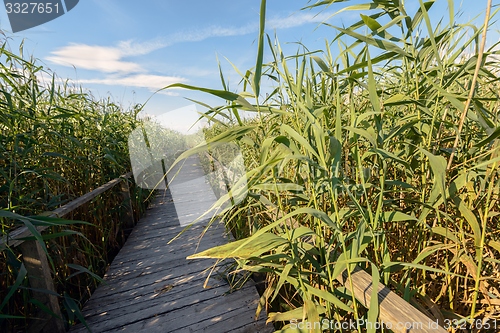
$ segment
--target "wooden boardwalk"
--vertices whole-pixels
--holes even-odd
[[[204,219],[171,243],[166,244],[183,229],[186,224],[200,216],[214,202],[215,197],[209,185],[205,181],[198,157],[191,157],[186,162],[167,191],[159,191],[143,218],[138,222],[123,248],[114,260],[105,276],[105,283],[98,288],[84,307],[83,312],[86,321],[93,332],[249,332],[274,332],[271,324],[266,325],[264,312],[256,322],[254,318],[259,296],[254,285],[249,283],[239,290],[229,293],[229,285],[223,277],[222,267],[212,273],[207,288],[202,287],[215,261],[209,259],[185,260],[188,255],[228,242],[223,224],[217,221],[200,240],[200,235],[208,220]],[[86,328],[80,324],[74,327],[73,332],[87,332]]]

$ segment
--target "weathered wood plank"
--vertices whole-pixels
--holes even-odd
[[[254,285],[248,284],[242,289],[226,295],[230,288],[227,281],[223,279],[223,268],[219,266],[220,272],[210,270],[216,261],[211,259],[191,261],[185,259],[189,255],[227,242],[224,224],[214,223],[200,239],[206,225],[206,220],[196,224],[169,244],[167,243],[185,228],[180,223],[195,219],[213,198],[207,199],[207,193],[211,190],[206,182],[197,181],[196,187],[188,181],[200,176],[200,169],[196,156],[185,164],[188,168],[185,174],[179,172],[177,180],[177,189],[170,194],[157,196],[143,219],[138,222],[124,246],[111,265],[105,277],[106,283],[99,287],[84,307],[83,313],[88,324],[95,332],[114,332],[121,331],[138,332],[142,331],[155,332],[214,332],[220,328],[224,331],[249,332],[274,332],[272,325],[266,325],[263,313],[259,321],[254,321],[255,311],[259,297]],[[73,328],[73,332],[84,332],[83,325]],[[203,287],[210,272],[207,288]],[[178,199],[181,206],[175,204]],[[189,186],[182,188],[182,183]]]
[[[204,290],[196,294],[187,296],[176,302],[161,302],[158,306],[125,314],[117,318],[120,323],[118,327],[113,320],[102,320],[91,326],[98,332],[104,332],[116,330],[127,332],[140,332],[144,331],[153,332],[175,332],[179,329],[193,325],[202,326],[208,326],[221,318],[228,318],[232,311],[239,309],[247,310],[249,316],[254,312],[251,307],[255,308],[258,300],[250,294],[246,292],[249,288],[243,289],[238,292],[245,292],[238,295],[237,292],[224,296],[223,293],[228,287],[220,287],[213,290],[209,289]],[[226,327],[226,331],[231,331],[231,327]],[[238,312],[233,315],[242,315],[242,312]],[[203,331],[202,329],[192,332]]]
[[[185,226],[200,218],[204,213],[210,209],[217,199],[212,189],[209,185],[197,156],[193,156],[185,160],[187,161],[174,168],[166,177],[171,179],[170,175],[175,175],[174,179],[169,181],[169,186],[175,207],[179,220],[180,226]],[[203,219],[210,218],[214,215],[214,210],[203,217]]]
[[[37,332],[43,329],[50,332],[64,332],[65,330],[57,297],[43,291],[55,293],[55,288],[53,282],[51,271],[46,254],[39,241],[35,240],[23,242],[20,246],[24,264],[28,273],[29,281],[32,288],[37,289],[37,291],[33,291],[33,297],[39,301],[53,312],[59,319],[45,312],[40,310],[37,315],[37,320],[35,320],[30,329],[31,332]]]
[[[426,316],[419,311],[409,303],[400,297],[380,282],[378,286],[379,320],[387,327],[392,327],[393,333],[445,333],[448,331],[437,325],[437,323]],[[371,295],[373,288],[371,275],[357,266],[351,274],[353,288],[351,291],[351,284],[347,277],[347,270],[337,279],[348,289],[353,293],[357,300],[361,302],[368,309],[371,301]]]
[[[132,303],[127,306],[108,309],[103,317],[102,312],[86,317],[87,322],[96,332],[102,332],[117,327],[121,327],[140,322],[159,315],[164,315],[170,322],[181,319],[184,325],[186,322],[186,312],[193,311],[190,308],[202,303],[205,305],[215,302],[227,291],[227,285],[220,284],[216,287],[208,289],[203,289],[203,286],[199,286],[198,290],[193,289],[185,290],[182,296],[172,297],[168,291],[162,294],[161,291],[150,297],[145,301],[141,302]],[[255,298],[245,291],[249,291],[250,286],[239,291],[243,292],[237,297],[222,296],[226,305],[228,302],[235,303],[232,307],[242,306],[246,302],[251,302]],[[208,316],[214,317],[223,313],[227,312],[227,309],[214,308]],[[183,288],[179,285],[178,288]]]
[[[140,250],[146,248],[145,246],[140,249],[138,253],[123,256],[118,259],[120,263],[120,267],[112,270],[110,269],[107,276],[117,275],[126,272],[131,272],[135,270],[167,263],[184,259],[186,254],[191,255],[215,246],[221,245],[216,236],[208,238],[204,238],[202,244],[199,244],[199,240],[194,240],[188,243],[180,245],[178,249],[174,252],[165,253],[160,250],[151,251],[150,255],[146,255]],[[157,242],[150,244],[153,245],[161,246],[167,243],[166,241],[162,242]]]
[[[206,281],[206,266],[205,268],[200,264],[192,269],[191,272],[186,272],[178,274],[164,274],[160,277],[156,276],[156,279],[147,279],[154,276],[152,275],[148,276],[140,275],[141,284],[117,286],[116,284],[105,284],[99,288],[99,293],[92,295],[92,297],[87,303],[85,307],[92,308],[94,302],[99,304],[106,303],[112,303],[116,301],[121,301],[124,299],[133,298],[140,296],[148,295],[155,292],[157,288],[168,284],[173,286],[188,284],[184,288],[191,288],[191,284],[192,284],[200,280]],[[181,289],[176,288],[176,292]]]
[[[437,333],[446,333],[447,331],[407,302],[381,283],[378,286],[379,316],[379,320],[387,326],[391,326],[394,333],[428,333],[432,332]],[[354,294],[357,300],[361,302],[366,308],[369,308],[371,299],[372,285],[372,277],[365,271],[358,267],[351,273],[351,282],[347,278],[347,270],[337,278],[341,283]],[[216,159],[207,153],[204,155],[220,169],[225,170],[230,178],[234,176],[230,170],[226,168]]]
[[[124,218],[125,222],[124,225],[126,229],[130,229],[133,228],[135,223],[133,207],[131,198],[130,193],[130,188],[127,180],[121,182],[121,186],[122,196],[124,201],[124,205],[126,209],[124,214]]]
[[[88,302],[86,315],[89,317],[103,312],[144,302],[148,302],[152,298],[161,296],[161,292],[156,284],[151,284],[137,288],[136,288],[128,292],[122,292],[113,294],[112,297],[108,297],[94,298]],[[192,277],[187,279],[184,277],[179,277],[172,279],[167,283],[163,283],[163,285],[172,285],[173,289],[168,293],[169,301],[174,301],[182,297],[184,297],[186,292],[198,291],[203,288],[203,286],[206,280],[206,276],[202,275],[198,277]],[[188,281],[189,281],[190,285],[188,289],[180,289],[175,287]],[[220,285],[212,285],[212,288],[218,286]]]
[[[238,309],[230,312],[230,315],[223,318],[223,316],[211,318],[209,325],[205,322],[190,326],[188,331],[183,328],[179,329],[175,332],[196,332],[200,331],[211,332],[226,332],[228,327],[231,327],[231,333],[235,332],[240,333],[250,333],[269,332],[269,325],[265,325],[264,320],[256,321],[253,315],[250,315],[250,311],[244,308],[238,313]],[[255,303],[252,303],[246,306],[255,307]]]
[[[190,251],[186,252],[178,252],[174,255],[164,254],[158,257],[159,258],[153,257],[130,263],[129,262],[125,262],[122,267],[117,268],[116,265],[105,277],[112,278],[115,282],[115,283],[130,279],[131,276],[150,274],[163,274],[163,272],[166,268],[187,269],[187,266],[181,263],[185,259],[186,253],[193,253],[199,251]],[[204,247],[199,250],[207,249],[221,244],[217,242],[213,242],[211,243],[203,243]],[[204,263],[209,266],[212,261],[208,261]]]

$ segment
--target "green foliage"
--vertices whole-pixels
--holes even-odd
[[[336,279],[345,268],[357,264],[371,272],[375,285],[381,281],[421,308],[430,308],[436,319],[497,320],[499,291],[498,252],[499,197],[500,193],[498,143],[500,121],[498,52],[494,46],[485,52],[462,131],[456,128],[467,104],[479,51],[478,37],[485,28],[471,23],[457,24],[451,14],[449,24],[442,23],[433,27],[429,15],[435,1],[421,2],[417,12],[409,13],[402,1],[374,1],[365,5],[346,6],[342,10],[367,10],[359,21],[346,28],[332,27],[339,35],[324,49],[285,57],[278,42],[268,39],[272,62],[257,65],[255,72],[247,71],[241,82],[259,82],[261,75],[273,79],[274,85],[264,102],[249,106],[245,103],[234,104],[260,90],[246,85],[239,94],[218,92],[217,96],[227,100],[227,106],[210,107],[209,116],[217,121],[205,134],[211,137],[207,144],[217,144],[221,138],[240,133],[234,140],[240,147],[245,158],[249,195],[239,206],[225,211],[222,217],[241,239],[231,245],[208,250],[197,256],[234,257],[242,269],[267,274],[267,287],[260,302],[280,313],[270,313],[269,320],[279,322],[285,331],[292,332],[289,321],[294,318],[311,321],[321,318],[344,320],[363,318],[373,320],[378,314],[376,309],[364,310]],[[256,115],[240,122],[228,121],[237,110],[250,112]],[[343,1],[321,1],[309,7],[324,6]],[[460,142],[452,157],[453,142],[457,134]]]
[[[66,318],[71,322],[74,315],[80,316],[75,309],[75,304],[82,304],[105,271],[107,264],[124,241],[124,234],[121,220],[123,199],[118,189],[107,192],[74,212],[64,220],[42,216],[62,205],[129,171],[130,167],[127,144],[128,134],[141,123],[135,118],[141,107],[126,110],[109,100],[98,100],[80,88],[72,86],[67,82],[58,83],[58,78],[36,63],[36,59],[26,59],[10,50],[5,41],[0,50],[0,236],[5,237],[14,229],[25,225],[33,234],[31,238],[43,243],[53,269],[57,292],[63,305],[71,306],[66,312],[72,316]],[[0,269],[2,276],[0,283],[0,331],[22,330],[37,308],[47,311],[49,310],[31,297],[27,276],[18,248],[2,248],[0,259]],[[148,195],[130,183],[137,213],[143,208],[144,197]],[[35,229],[37,225],[50,226],[41,234]]]

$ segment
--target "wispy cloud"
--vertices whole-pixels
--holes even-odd
[[[143,70],[140,65],[132,62],[123,61],[121,51],[119,48],[98,46],[79,44],[72,44],[52,52],[52,56],[45,58],[49,61],[56,64],[66,66],[73,66],[79,69],[95,70],[107,73],[122,72],[139,72]]]
[[[209,38],[220,37],[240,36],[257,32],[258,30],[258,23],[251,23],[237,27],[225,27],[216,25],[212,25],[204,28],[178,32],[162,39],[158,39],[156,42],[165,47],[182,42],[195,42],[204,40]],[[271,18],[266,21],[266,25],[267,29],[277,30],[293,28],[302,26],[306,24],[325,22],[332,18],[334,12],[324,12],[319,14],[307,13],[296,13],[286,16],[278,16]]]
[[[166,76],[147,74],[132,74],[134,75],[122,76],[117,76],[111,75],[106,77],[102,79],[90,79],[80,80],[79,83],[89,84],[93,84],[116,85],[136,87],[147,88],[151,90],[157,90],[174,83],[179,83],[186,82],[187,79],[180,77],[170,76]]]
[[[46,58],[49,62],[65,66],[73,66],[78,69],[85,69],[100,72],[105,74],[104,78],[87,79],[78,81],[83,84],[89,84],[118,85],[132,87],[145,88],[154,91],[176,82],[187,82],[186,78],[174,76],[166,76],[149,74],[139,63],[123,60],[131,57],[145,55],[166,46],[160,41],[154,40],[138,43],[130,40],[128,41],[122,41],[113,46],[104,46],[80,44],[71,44],[52,52],[50,56]],[[174,94],[169,92],[166,94]]]
[[[226,27],[214,25],[202,28],[176,32],[170,35],[139,43],[133,40],[121,41],[113,46],[105,46],[81,44],[74,43],[55,50],[46,59],[50,62],[59,65],[100,72],[105,74],[104,78],[81,80],[80,83],[89,83],[111,85],[118,85],[147,88],[151,90],[156,90],[175,82],[186,82],[187,79],[180,77],[155,75],[149,74],[145,68],[136,62],[130,61],[133,57],[146,55],[154,51],[182,42],[196,42],[211,38],[247,35],[258,31],[258,26],[255,22],[237,27]],[[301,12],[286,16],[270,18],[267,22],[267,28],[275,30],[294,28],[307,24],[324,22],[331,18],[332,13],[326,12],[318,14],[306,13]]]
[[[106,73],[114,73],[119,72],[126,73],[143,72],[144,70],[139,64],[122,60],[126,57],[144,55],[149,53],[157,49],[164,48],[163,44],[153,40],[145,43],[135,43],[132,41],[125,41],[119,42],[117,46],[104,46],[80,44],[71,44],[54,51],[46,59],[53,63],[65,66],[73,66],[80,69],[94,70]]]
[[[225,27],[214,25],[209,26],[202,29],[196,29],[178,32],[167,37],[163,40],[165,46],[169,46],[177,43],[186,42],[193,42],[202,41],[209,38],[219,37],[242,36],[253,32],[257,30],[257,25],[253,24],[249,24],[241,27]]]
[[[170,46],[177,43],[186,42],[195,42],[204,40],[213,37],[235,36],[248,34],[255,30],[254,25],[235,28],[228,28],[213,26],[203,29],[189,31],[179,32],[166,37],[140,43],[135,42],[131,40],[118,42],[116,46],[105,46],[81,44],[74,43],[52,51],[50,56],[45,59],[55,64],[79,69],[92,70],[107,73],[136,73],[145,72],[145,69],[137,63],[125,60],[123,59],[148,54],[156,50]]]
[[[135,42],[131,40],[119,42],[116,46],[105,46],[78,44],[72,44],[53,51],[47,60],[56,64],[91,70],[95,70],[107,73],[112,73],[121,72],[125,73],[138,72],[143,72],[144,70],[139,64],[123,60],[124,58],[148,54],[153,51],[167,47],[182,42],[195,42],[202,41],[209,38],[220,37],[240,36],[256,32],[258,29],[256,22],[238,27],[226,27],[214,25],[197,29],[182,31],[163,37],[140,43]],[[297,27],[311,23],[318,23],[326,21],[333,15],[329,12],[324,12],[316,15],[312,13],[296,13],[291,15],[271,18],[267,21],[267,25],[268,29],[287,29]]]
[[[269,28],[278,30],[281,29],[285,29],[303,26],[303,25],[307,24],[316,23],[320,23],[325,22],[332,18],[334,12],[325,12],[317,14],[301,12],[284,17],[277,17],[269,19],[266,23]]]

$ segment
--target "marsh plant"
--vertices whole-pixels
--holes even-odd
[[[47,222],[40,216],[47,215],[53,210],[128,172],[130,167],[127,145],[127,136],[140,123],[136,116],[142,106],[125,110],[110,99],[98,100],[81,88],[59,79],[52,73],[46,70],[33,58],[24,55],[22,44],[19,51],[12,51],[4,40],[0,49],[0,237],[6,238],[13,229],[27,225],[33,232],[32,239],[36,239],[46,245],[57,291],[67,324],[73,323],[79,315],[79,306],[88,298],[113,257],[125,239],[122,223],[123,211],[123,198],[118,189],[106,192],[61,220],[53,219],[49,221],[53,226],[41,234],[33,228]],[[15,247],[2,247],[0,258],[0,331],[24,331],[37,310],[50,311],[42,304],[32,297],[29,282],[19,249]],[[130,185],[137,218],[144,207],[143,202],[150,193]]]
[[[350,293],[337,279],[345,269],[350,273],[356,264],[370,273],[375,284],[380,281],[435,320],[456,319],[463,322],[491,323],[499,318],[500,309],[499,168],[500,117],[497,44],[485,43],[490,18],[499,10],[487,5],[485,24],[457,22],[453,0],[447,2],[450,13],[436,24],[428,13],[434,9],[435,1],[420,1],[417,11],[408,12],[403,1],[396,0],[374,1],[360,5],[345,5],[341,11],[363,10],[358,21],[347,27],[331,26],[332,38],[322,50],[309,50],[305,44],[293,55],[284,54],[277,38],[265,34],[265,0],[262,4],[256,67],[241,73],[241,90],[234,92],[229,90],[221,72],[223,89],[215,90],[178,84],[174,86],[200,90],[224,99],[226,104],[209,108],[204,116],[211,121],[209,146],[233,142],[239,145],[245,162],[248,194],[240,204],[224,212],[222,218],[240,241],[208,250],[192,257],[235,258],[240,270],[266,274],[266,284],[258,311],[269,309],[268,319],[286,332],[299,331],[289,326],[292,320],[309,322],[355,320],[375,322],[379,314],[376,296],[369,309],[363,308]],[[316,2],[305,9],[325,8],[340,1]],[[264,99],[261,84],[264,79],[274,84]],[[376,331],[372,328],[359,327],[360,331]],[[272,60],[264,63],[264,53]]]

